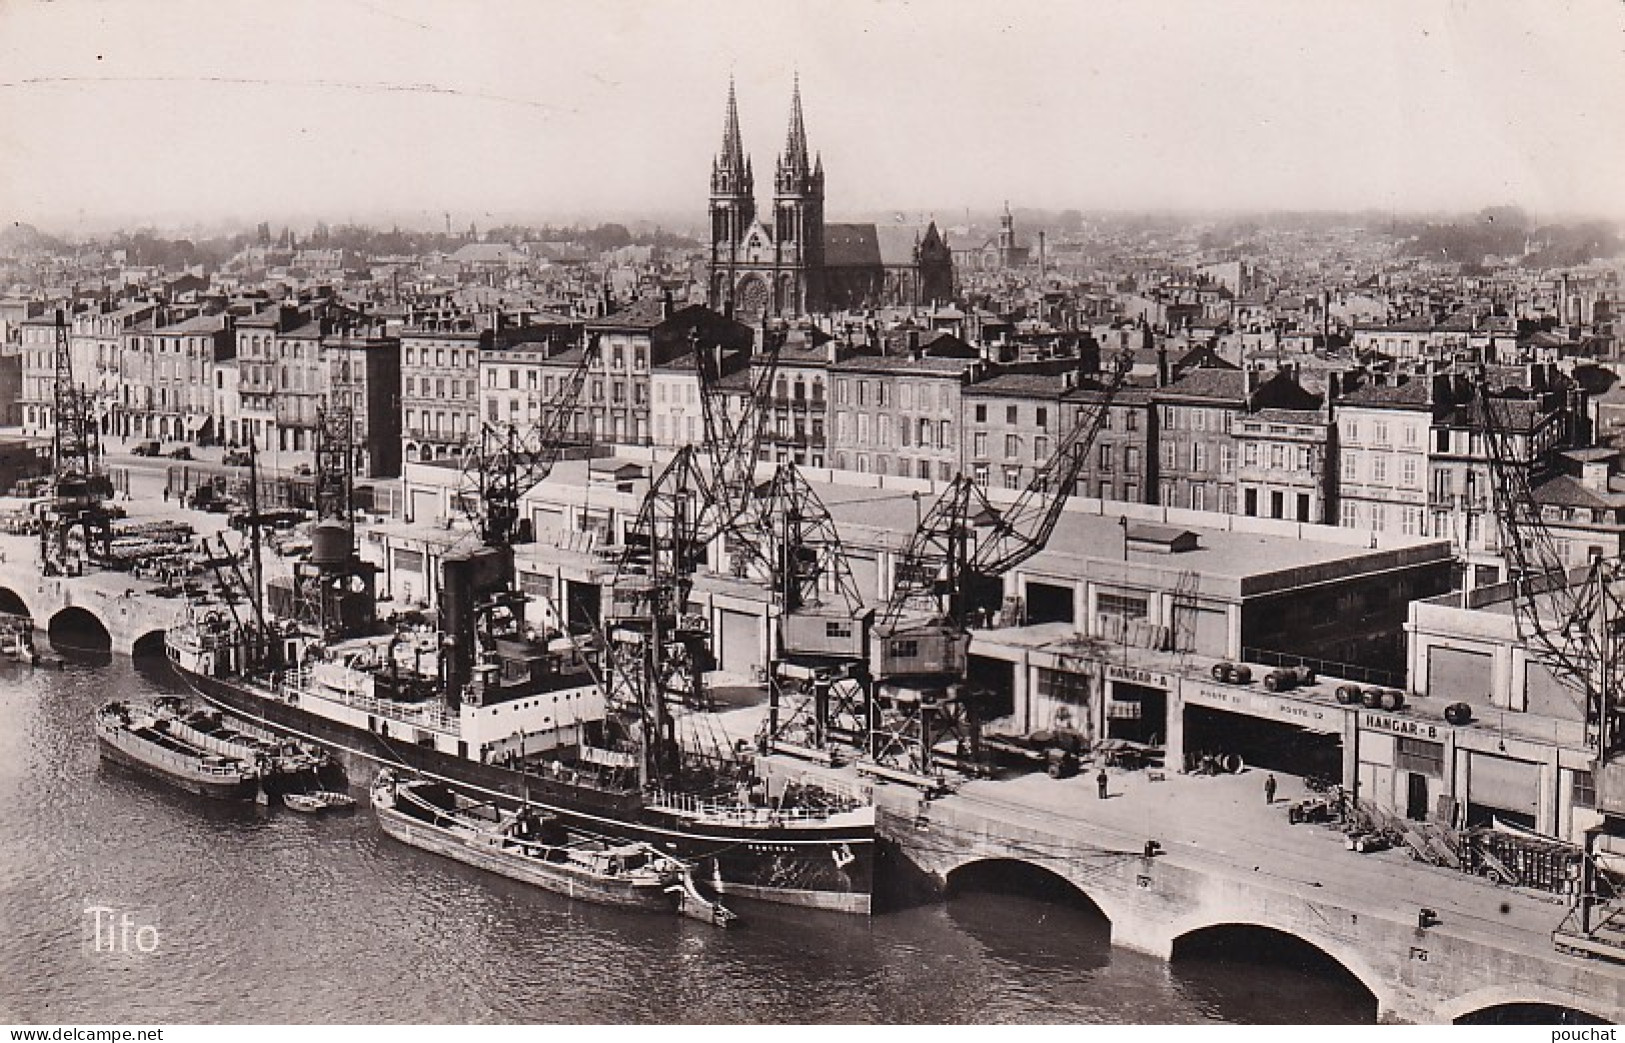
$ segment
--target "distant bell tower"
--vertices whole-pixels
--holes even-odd
[[[795,81],[786,142],[776,168],[773,236],[777,247],[778,270],[774,290],[774,307],[781,314],[799,314],[823,309],[822,273],[824,262],[824,175],[821,156],[812,154],[808,145],[797,76]]]
[[[734,83],[730,77],[721,152],[714,159],[711,177],[711,252],[709,302],[713,308],[720,309],[731,300],[732,273],[741,239],[756,217],[753,174],[749,158],[744,154],[739,127]]]

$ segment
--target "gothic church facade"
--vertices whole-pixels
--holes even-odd
[[[798,81],[794,89],[786,142],[775,169],[773,206],[767,220],[757,217],[752,163],[742,147],[734,85],[729,86],[722,147],[712,167],[710,206],[711,229],[708,268],[708,303],[718,311],[731,307],[739,318],[749,321],[768,315],[788,316],[886,306],[923,305],[952,298],[954,286],[952,253],[933,222],[922,228],[868,224],[827,224],[824,219],[825,175],[821,157],[808,149]]]

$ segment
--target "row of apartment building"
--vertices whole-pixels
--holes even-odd
[[[763,375],[762,341],[777,337],[777,368],[766,398],[765,458],[877,476],[946,481],[961,472],[988,486],[1015,490],[1027,485],[1075,423],[1102,402],[1098,342],[1073,346],[1069,356],[994,363],[1021,353],[974,347],[947,330],[901,328],[886,335],[872,325],[855,336],[813,327],[758,331],[700,305],[676,308],[667,297],[588,320],[548,314],[413,312],[389,324],[329,302],[243,304],[215,314],[152,302],[104,305],[74,314],[68,333],[76,380],[92,390],[105,436],[246,443],[288,453],[313,450],[318,408],[337,403],[352,409],[360,473],[375,477],[397,476],[402,460],[453,459],[486,423],[532,425],[578,367],[587,369],[569,433],[602,444],[673,446],[705,440],[696,353],[713,355],[735,404]],[[1117,392],[1072,493],[1085,497],[1449,539],[1469,569],[1468,584],[1490,582],[1502,574],[1483,400],[1463,376],[1440,373],[1367,379],[1358,373],[1330,374],[1324,393],[1311,392],[1290,362],[1272,372],[1235,368],[1201,349],[1175,361],[1141,346],[1130,384]],[[1615,492],[1609,455],[1576,453],[1590,438],[1584,396],[1549,365],[1487,370],[1497,394],[1493,427],[1510,435],[1512,458],[1539,461],[1529,476],[1568,559],[1625,550],[1625,490]],[[54,379],[55,319],[40,314],[21,322],[22,423],[35,433],[49,428]]]

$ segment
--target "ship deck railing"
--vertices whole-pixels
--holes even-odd
[[[826,822],[833,817],[851,809],[802,807],[778,808],[731,803],[721,803],[690,794],[671,793],[663,791],[653,791],[645,795],[646,806],[668,809],[704,820],[754,825],[793,825]]]
[[[393,721],[417,727],[432,728],[451,735],[460,735],[460,719],[438,703],[405,704],[355,692],[315,685],[311,670],[305,667],[298,670],[283,673],[276,682],[275,693],[284,702],[296,703],[305,698],[331,701]]]

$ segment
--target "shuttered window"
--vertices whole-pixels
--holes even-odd
[[[1443,744],[1398,736],[1395,754],[1395,768],[1443,779]]]

